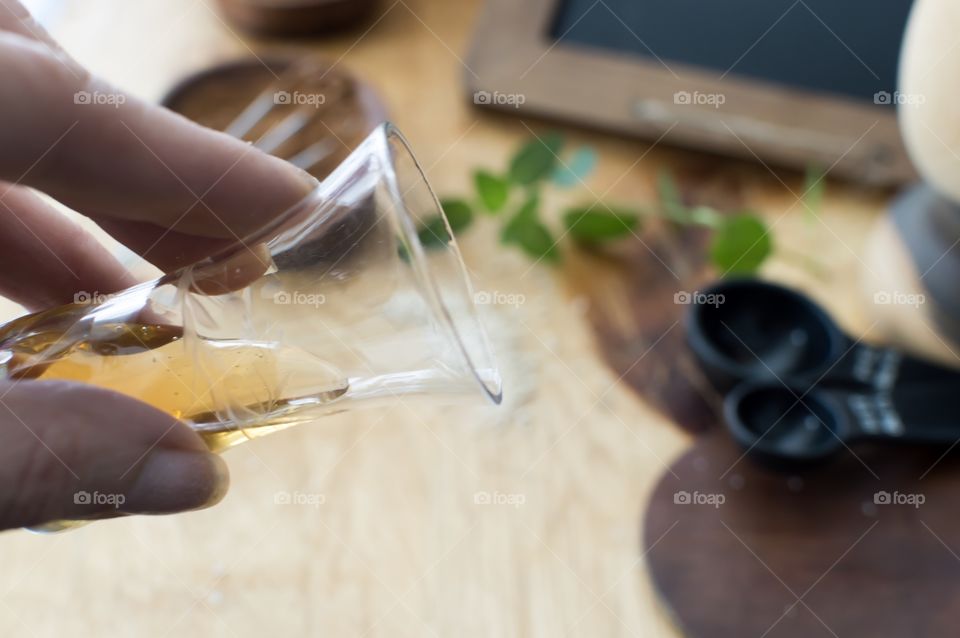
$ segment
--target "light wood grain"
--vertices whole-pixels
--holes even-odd
[[[587,325],[556,272],[496,248],[494,225],[485,222],[464,237],[464,249],[479,289],[524,295],[524,304],[484,307],[504,369],[507,399],[502,409],[413,409],[399,404],[389,411],[336,417],[237,448],[226,455],[233,474],[232,491],[218,508],[175,517],[118,519],[50,538],[15,531],[0,536],[0,634],[12,636],[550,636],[675,636],[645,572],[640,522],[646,499],[660,474],[691,441],[627,390],[599,360]],[[379,90],[441,192],[465,192],[475,165],[503,166],[512,148],[539,124],[482,114],[468,106],[461,90],[462,62],[479,1],[383,0],[383,16],[371,29],[310,44],[370,80]],[[50,28],[70,52],[98,73],[144,97],[156,100],[178,77],[213,62],[269,49],[270,43],[239,39],[203,1],[191,0],[88,0],[70,4]],[[749,184],[744,199],[768,216],[777,240],[826,264],[830,276],[822,282],[784,258],[770,265],[768,275],[810,289],[855,334],[871,324],[855,291],[863,263],[865,231],[883,208],[884,197],[873,192],[832,185],[821,221],[809,221],[788,188],[800,194],[797,175],[774,176],[761,166],[711,161],[716,171]],[[608,137],[572,133],[597,148],[602,162],[589,187],[617,202],[650,201],[656,167],[689,162],[688,154]],[[320,505],[278,505],[276,494],[314,494]],[[477,493],[511,495],[519,506],[476,504]]]

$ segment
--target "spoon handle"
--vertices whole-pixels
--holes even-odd
[[[845,351],[817,381],[822,384],[837,385],[864,386],[878,392],[890,392],[899,387],[913,387],[919,385],[953,383],[960,389],[960,370],[946,367],[910,356],[894,349],[874,346],[862,343],[852,343],[846,347]]]
[[[960,383],[954,382],[900,387],[889,393],[850,393],[845,398],[845,404],[858,430],[857,437],[872,438],[922,443],[952,444],[960,440],[960,402],[956,401],[960,393]]]

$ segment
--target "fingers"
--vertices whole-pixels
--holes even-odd
[[[33,186],[97,221],[109,232],[167,271],[194,262],[241,240],[302,199],[315,186],[315,180],[293,166],[226,135],[201,127],[163,108],[140,101],[97,80],[43,42],[15,33],[0,31],[0,107],[7,125],[0,128],[0,179]]]
[[[78,79],[73,69],[40,43],[11,33],[0,33],[0,101],[9,125],[0,129],[0,177],[35,186],[75,209],[96,218],[144,222],[186,234],[229,240],[242,238],[303,198],[313,188],[313,180],[300,170],[227,135],[201,127],[169,111],[118,91],[82,72]]]
[[[169,513],[204,507],[220,501],[228,483],[226,466],[220,458],[208,452],[200,439],[187,426],[152,407],[111,391],[65,382],[30,381],[0,386],[0,464],[0,529],[39,525],[52,520],[107,517],[122,513]]]
[[[24,6],[16,0],[0,0],[0,29],[18,34],[48,45],[55,52],[61,52],[59,45],[53,40],[42,26],[38,23]]]
[[[94,237],[29,190],[0,183],[0,272],[10,274],[0,279],[0,294],[22,304],[33,311],[71,302],[78,291],[106,293],[114,292],[135,284],[136,280]]]
[[[239,251],[232,255],[223,259],[218,259],[215,263],[195,269],[192,274],[191,290],[206,295],[217,295],[241,289],[253,282],[265,273],[272,262],[270,254],[265,244],[258,244]]]
[[[98,222],[106,231],[167,273],[231,247],[302,199],[316,184],[306,173],[230,137],[199,126],[164,109],[140,101],[94,79],[59,49],[18,3],[1,0],[0,11],[0,110],[6,117],[6,126],[0,128],[0,179],[37,187]],[[41,263],[37,276],[0,286],[1,291],[33,309],[63,303],[79,290],[110,292],[133,284],[126,272],[84,233],[76,234],[77,243],[62,240],[75,229],[41,201],[17,188],[0,195],[0,231],[19,225],[16,235],[0,241],[0,248],[15,246],[17,240],[28,239],[21,250],[8,250],[0,266]],[[239,274],[218,288],[238,289],[263,273],[256,248]],[[42,244],[54,249],[53,259],[43,261],[39,256],[51,254]],[[76,253],[90,250],[89,264]]]
[[[96,238],[28,189],[0,182],[0,273],[9,273],[13,276],[0,278],[0,294],[34,311],[73,302],[77,292],[107,294],[122,290],[139,283]],[[220,294],[242,288],[262,275],[270,264],[270,258],[263,243],[240,250],[231,258],[202,270],[192,289],[205,294]],[[173,233],[177,241],[171,243],[168,250],[156,250],[157,235],[167,231],[143,223],[143,233],[127,233],[128,245],[144,254],[160,267],[168,271],[196,262],[213,248],[227,248],[233,242],[207,239]]]
[[[150,223],[119,220],[108,218],[99,218],[98,225],[110,235],[165,272],[170,272],[197,262],[235,244],[236,240],[215,239],[182,233]]]

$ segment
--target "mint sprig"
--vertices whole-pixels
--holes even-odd
[[[425,248],[430,248],[445,245],[452,239],[442,217],[435,215],[423,221],[418,230],[418,236],[421,243]],[[452,232],[457,233],[467,228],[473,220],[473,212],[471,207],[467,202],[457,199],[445,199],[440,202]]]
[[[743,275],[755,273],[773,252],[773,242],[766,225],[756,216],[750,213],[743,213],[725,218],[713,235],[710,247],[710,257],[715,267],[724,275],[731,274]]]
[[[537,260],[544,260],[551,263],[559,263],[560,255],[556,242],[548,228],[540,221],[539,214],[540,201],[538,193],[533,193],[514,215],[504,227],[501,233],[501,241],[505,244],[515,244],[531,257]]]
[[[506,219],[500,234],[501,243],[518,248],[533,259],[555,264],[560,262],[562,254],[554,234],[543,220],[541,212],[541,190],[546,187],[571,188],[584,181],[594,169],[597,161],[595,150],[582,146],[565,154],[565,139],[557,132],[528,140],[518,149],[502,172],[479,168],[473,172],[474,196],[469,199],[446,199],[442,204],[453,233],[459,232],[470,226],[477,212]],[[677,181],[669,171],[661,170],[656,178],[657,204],[643,210],[594,202],[568,208],[562,216],[563,227],[574,242],[587,247],[594,247],[621,240],[641,231],[644,216],[657,215],[675,227],[700,227],[712,232],[708,256],[720,274],[753,274],[762,266],[774,251],[774,244],[767,225],[760,216],[748,210],[729,215],[708,206],[685,204]],[[804,204],[812,211],[818,211],[824,192],[823,172],[812,168],[807,171],[804,188]],[[420,228],[420,238],[425,247],[441,246],[450,240],[442,219],[437,217],[425,221]],[[513,209],[511,216],[502,214]]]
[[[479,169],[474,174],[474,182],[477,193],[480,200],[483,205],[482,209],[486,212],[493,214],[500,212],[508,201],[510,192],[510,184],[508,180],[483,169]]]
[[[597,210],[598,206],[594,204],[571,208],[564,214],[564,224],[573,238],[584,244],[596,244],[621,238],[631,234],[640,226],[640,216],[629,209],[607,207],[605,210]]]
[[[813,222],[816,218],[820,210],[825,192],[825,172],[823,167],[813,164],[808,166],[805,172],[803,187],[801,194],[802,202],[804,206],[807,222]]]
[[[536,137],[521,147],[511,160],[508,174],[510,181],[518,185],[529,186],[551,175],[557,165],[557,159],[564,145],[564,138],[558,133],[550,133],[542,137]]]

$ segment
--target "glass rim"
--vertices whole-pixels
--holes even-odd
[[[396,140],[412,162],[422,184],[430,195],[436,212],[443,221],[448,237],[445,248],[455,260],[458,273],[458,285],[463,287],[469,300],[469,316],[479,334],[483,357],[490,362],[493,379],[486,379],[480,374],[477,362],[467,347],[447,304],[440,286],[427,264],[426,251],[421,241],[411,212],[407,209],[406,200],[398,182],[395,171],[388,171],[387,180],[393,196],[400,208],[399,222],[405,240],[411,249],[411,258],[417,265],[416,272],[425,284],[430,300],[437,309],[446,329],[455,342],[473,377],[478,382],[484,393],[492,402],[499,405],[503,400],[502,379],[483,323],[479,318],[475,300],[476,296],[460,249],[445,212],[420,163],[407,140],[395,125],[387,120],[377,127],[376,131],[381,133],[386,157],[390,158],[389,140]]]

